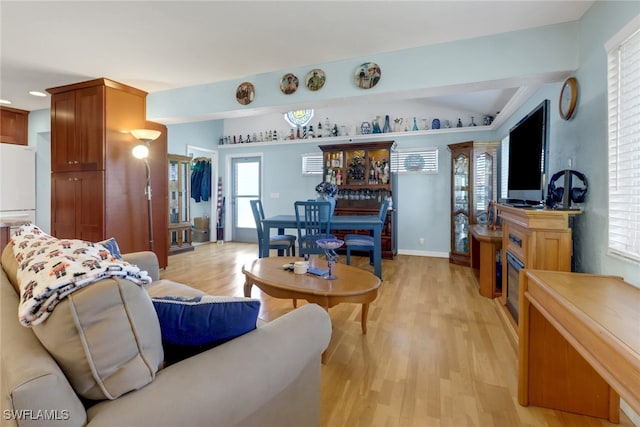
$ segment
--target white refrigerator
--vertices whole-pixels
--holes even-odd
[[[35,224],[36,194],[36,154],[34,148],[20,145],[0,143],[0,222],[12,222],[21,223],[27,221]]]

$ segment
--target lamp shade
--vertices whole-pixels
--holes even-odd
[[[129,132],[137,139],[147,142],[152,141],[156,139],[160,136],[161,132],[157,130],[147,129],[134,129]]]
[[[149,154],[149,148],[145,145],[137,145],[132,149],[132,153],[135,158],[140,159],[144,159],[148,158]]]

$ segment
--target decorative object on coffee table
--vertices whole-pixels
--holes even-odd
[[[344,241],[339,239],[320,239],[316,241],[318,246],[324,250],[327,261],[328,267],[328,273],[322,276],[325,280],[326,279],[332,280],[338,278],[332,273],[332,268],[333,264],[337,261],[338,256],[335,250],[342,246],[344,243]]]

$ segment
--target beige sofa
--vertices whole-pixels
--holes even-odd
[[[0,279],[2,425],[37,426],[234,426],[311,426],[320,424],[320,371],[321,355],[330,340],[331,326],[327,313],[317,305],[308,304],[235,339],[165,368],[149,363],[152,371],[147,384],[113,399],[87,400],[79,397],[63,369],[75,369],[74,364],[58,363],[41,343],[34,330],[21,325],[18,320],[18,296],[14,288],[18,266],[9,244],[3,252]],[[123,255],[125,260],[149,272],[154,281],[147,289],[149,295],[188,295],[201,293],[187,286],[159,279],[158,262],[152,252]],[[132,283],[122,279],[104,279],[74,293],[75,304],[90,293],[112,288],[121,293]],[[62,316],[69,309],[63,301],[43,324],[55,325],[55,315]],[[139,334],[152,341],[159,339],[155,332]],[[118,337],[114,337],[111,349],[119,348]],[[152,331],[160,327],[152,324]]]

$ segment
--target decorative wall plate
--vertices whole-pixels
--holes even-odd
[[[411,154],[406,158],[404,168],[408,171],[418,172],[423,170],[425,166],[425,162],[422,156],[418,154]]]
[[[307,88],[311,91],[316,91],[321,89],[324,85],[326,81],[326,75],[324,71],[320,69],[313,69],[306,74],[305,80],[305,84]]]
[[[238,102],[242,105],[248,105],[254,100],[255,96],[255,89],[253,84],[249,82],[242,82],[238,87],[236,91],[236,98]]]
[[[293,94],[298,88],[299,84],[299,80],[297,76],[292,73],[286,73],[282,78],[280,84],[280,88],[283,94]]]
[[[363,89],[368,89],[373,87],[377,84],[381,77],[381,70],[379,66],[375,63],[371,62],[367,62],[362,64],[356,68],[355,73],[355,82],[357,86]]]

